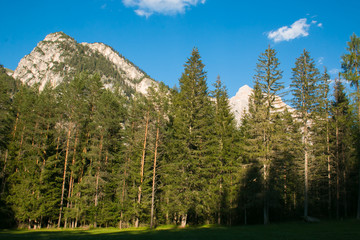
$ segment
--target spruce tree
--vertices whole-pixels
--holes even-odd
[[[296,113],[298,120],[301,124],[300,128],[303,134],[303,141],[302,139],[303,147],[304,171],[304,217],[307,221],[308,216],[309,196],[309,164],[311,156],[312,131],[313,123],[312,119],[313,119],[316,106],[317,96],[318,98],[317,86],[319,79],[319,74],[314,61],[306,50],[304,50],[300,57],[296,59],[295,66],[292,70],[293,74],[291,86],[293,97],[292,103],[297,112]]]
[[[263,182],[263,208],[264,224],[269,224],[270,190],[270,186],[269,182],[270,178],[270,169],[275,157],[274,152],[274,142],[277,132],[275,131],[274,120],[279,110],[276,104],[278,100],[278,96],[283,86],[280,81],[282,77],[282,72],[279,68],[279,63],[276,55],[276,51],[269,46],[259,57],[256,70],[256,74],[254,77],[255,87],[254,92],[251,98],[251,110],[249,111],[252,115],[253,123],[257,126],[253,128],[256,132],[253,136],[254,140],[256,139],[257,145],[252,145],[260,148],[256,157],[257,160],[262,167],[261,173]]]
[[[351,129],[354,121],[350,105],[350,101],[345,93],[345,88],[341,82],[340,77],[335,80],[334,98],[331,109],[332,113],[333,135],[333,151],[335,171],[334,172],[335,194],[336,218],[340,220],[340,217],[347,217],[347,179],[348,173],[352,164],[352,156],[354,155],[353,148],[354,143],[352,131]],[[340,209],[342,205],[344,209]]]
[[[216,180],[215,191],[211,192],[219,198],[213,198],[214,206],[218,205],[217,216],[217,223],[219,224],[223,223],[226,216],[228,219],[230,214],[229,209],[234,208],[233,204],[235,201],[234,184],[235,180],[232,179],[233,175],[238,175],[240,172],[240,162],[237,162],[239,155],[239,136],[235,121],[234,116],[231,112],[226,88],[221,81],[220,76],[218,76],[216,81],[214,84],[215,90],[211,92],[215,102],[215,111],[214,122],[215,134],[217,141],[217,150],[213,153],[216,157],[219,175],[213,180]]]
[[[246,225],[248,220],[247,216],[250,211],[257,211],[257,209],[263,209],[263,215],[265,210],[264,199],[265,201],[264,190],[265,190],[263,182],[262,165],[261,161],[265,155],[264,137],[263,132],[266,115],[264,94],[262,93],[259,82],[255,82],[254,88],[249,98],[249,111],[244,115],[240,129],[243,140],[242,149],[244,161],[246,168],[246,174],[242,184],[242,188],[241,192],[244,209],[244,221]]]
[[[326,67],[319,78],[315,102],[315,106],[311,120],[312,128],[312,162],[309,166],[309,171],[312,175],[311,180],[312,183],[309,190],[314,197],[323,200],[321,201],[314,202],[314,209],[318,211],[319,213],[327,210],[329,215],[331,212],[331,183],[332,161],[330,151],[330,90],[329,86],[330,82],[330,77],[327,72]],[[325,208],[325,204],[321,203],[327,199],[327,208]]]
[[[357,105],[358,125],[360,125],[360,38],[355,35],[355,33],[350,37],[350,40],[347,44],[347,49],[348,53],[344,54],[342,57],[342,62],[343,76],[352,83],[350,84],[356,88],[355,99]],[[360,219],[360,151],[358,148],[358,159],[359,171],[358,194],[358,202],[357,215],[357,219]]]
[[[216,176],[216,163],[213,157],[214,148],[213,107],[210,101],[206,81],[206,73],[204,70],[204,65],[201,60],[198,50],[194,48],[190,57],[186,63],[184,71],[179,81],[180,85],[180,92],[177,94],[173,103],[174,111],[174,117],[173,128],[174,134],[172,158],[171,164],[174,170],[172,174],[175,181],[171,183],[171,187],[179,199],[178,216],[181,217],[181,226],[185,227],[191,210],[194,211],[195,215],[209,220],[211,213],[211,194],[206,193],[205,188],[210,186],[206,183]]]
[[[155,201],[160,198],[155,195],[159,186],[159,180],[156,175],[159,175],[158,170],[159,161],[163,156],[162,149],[164,144],[163,142],[168,113],[169,105],[169,89],[161,82],[157,87],[153,86],[149,88],[148,93],[148,98],[150,106],[151,116],[155,125],[153,129],[155,131],[153,134],[153,159],[151,198],[150,221],[150,228],[152,228],[156,225],[155,222],[155,214],[156,205]]]
[[[12,124],[15,118],[14,113],[14,107],[12,104],[12,99],[14,94],[16,90],[16,81],[6,73],[6,69],[0,64],[0,207],[0,225],[4,227],[11,227],[12,222],[11,219],[13,218],[10,209],[7,205],[5,200],[8,192],[7,189],[7,179],[11,172],[7,170],[9,170],[9,146],[11,139]]]

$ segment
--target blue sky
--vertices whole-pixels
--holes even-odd
[[[254,71],[258,57],[269,45],[277,50],[281,68],[284,72],[283,81],[286,87],[291,83],[291,68],[304,49],[308,50],[320,69],[326,66],[334,78],[340,67],[340,58],[346,51],[346,43],[353,33],[360,35],[360,0],[338,1],[333,0],[323,1],[306,0],[298,1],[247,1],[213,0],[94,0],[78,1],[74,0],[50,1],[41,0],[33,1],[2,0],[0,19],[2,25],[0,29],[0,64],[14,70],[21,58],[30,53],[39,41],[43,40],[47,34],[61,30],[79,42],[103,42],[111,46],[146,72],[153,78],[163,82],[171,87],[177,84],[183,70],[183,66],[194,46],[198,48],[208,73],[209,88],[219,74],[231,97],[236,94],[237,89],[245,84],[252,86]]]

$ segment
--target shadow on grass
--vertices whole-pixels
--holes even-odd
[[[148,240],[177,239],[185,239],[189,240],[194,239],[203,240],[220,239],[218,240],[245,239],[261,240],[268,239],[273,240],[290,239],[298,240],[306,239],[327,240],[336,239],[347,240],[360,239],[360,221],[352,220],[337,222],[323,222],[314,224],[310,224],[299,222],[276,224],[271,224],[267,226],[258,225],[254,226],[226,227],[211,226],[199,227],[192,227],[184,229],[172,228],[172,229],[160,227],[154,230],[145,229],[135,230],[120,230],[112,228],[108,229],[82,230],[34,230],[30,231],[24,230],[4,230],[0,231],[0,239],[10,239],[33,240],[37,239],[42,240],[49,239],[53,240],[94,239],[102,240],[121,239],[144,239]]]

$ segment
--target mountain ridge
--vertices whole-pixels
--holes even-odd
[[[112,88],[118,84],[123,85],[124,90],[127,94],[131,94],[136,91],[146,95],[147,90],[152,84],[156,84],[156,81],[150,78],[147,74],[134,64],[109,46],[103,43],[78,43],[76,40],[62,32],[55,32],[47,35],[42,42],[41,40],[34,49],[20,61],[18,66],[14,72],[13,77],[21,80],[21,81],[30,85],[39,84],[40,90],[44,88],[45,84],[49,83],[54,87],[58,85],[66,79],[74,76],[77,72],[88,71],[91,73],[99,73],[106,88]]]
[[[126,95],[130,96],[137,92],[141,93],[146,95],[148,88],[152,85],[158,83],[147,75],[146,73],[111,47],[103,43],[98,42],[92,43],[83,42],[79,43],[73,38],[62,32],[49,33],[42,41],[40,41],[37,45],[30,53],[22,58],[12,75],[16,79],[30,85],[38,84],[41,91],[47,83],[54,87],[58,85],[63,81],[74,77],[76,73],[83,71],[87,71],[100,74],[102,80],[104,84],[105,88],[114,89],[117,85]],[[231,110],[235,117],[237,123],[239,126],[244,115],[248,110],[249,98],[253,89],[247,85],[240,87],[235,96],[229,98],[229,102]],[[276,97],[276,108],[283,108],[292,109],[288,105],[283,102],[280,97]]]

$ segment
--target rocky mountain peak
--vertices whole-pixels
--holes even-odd
[[[231,109],[233,113],[238,124],[240,124],[244,114],[248,111],[249,99],[250,96],[253,90],[252,88],[247,85],[243,85],[245,86],[240,87],[235,96],[230,98],[229,101]]]
[[[253,91],[253,89],[247,85],[243,85],[245,86],[240,87],[235,96],[229,99],[230,106],[233,113],[238,124],[239,126],[241,123],[241,121],[244,115],[244,114],[248,112],[249,98]],[[277,96],[276,95],[275,102],[274,107],[275,107],[274,111],[282,111],[286,109],[290,112],[294,112],[294,109],[292,108],[284,102],[282,101],[281,97]]]
[[[56,33],[51,33],[47,35],[43,41],[46,42],[59,42],[70,41],[74,41],[75,43],[75,40],[69,36],[62,32],[54,32]]]
[[[247,85],[243,85],[245,86],[240,87],[235,96],[233,97],[236,98],[242,98],[245,94],[245,96],[249,96],[252,93],[253,89]]]
[[[29,55],[25,56],[20,62],[14,73],[14,77],[30,85],[38,84],[41,91],[47,83],[56,86],[66,79],[70,79],[74,77],[76,73],[83,71],[100,74],[102,80],[107,88],[111,88],[118,86],[127,94],[131,94],[136,91],[141,93],[146,94],[149,86],[156,83],[143,71],[112,48],[102,43],[77,43],[76,40],[62,32],[57,32],[47,35],[43,41],[39,42]]]

